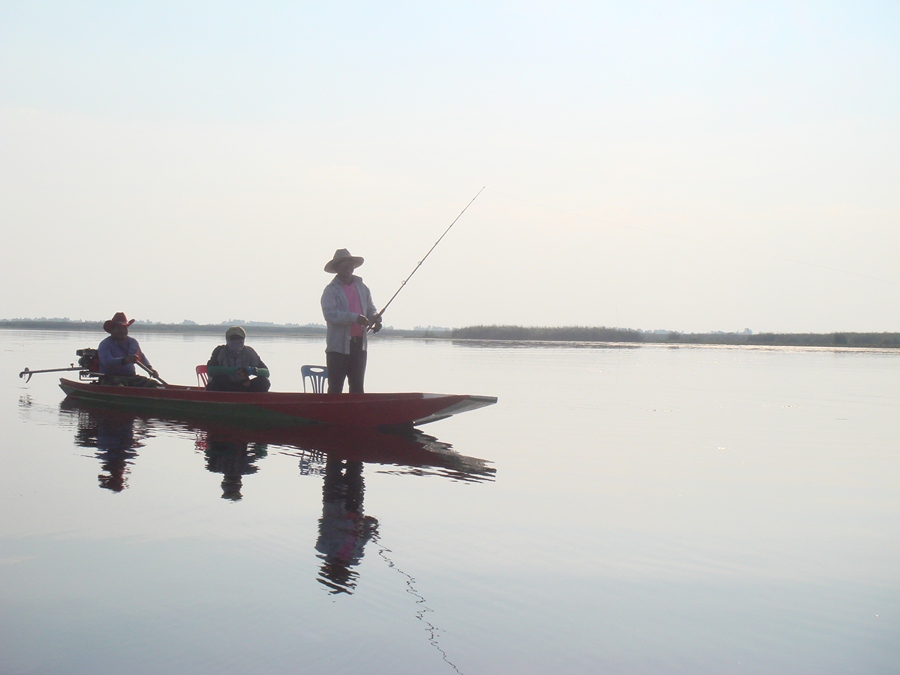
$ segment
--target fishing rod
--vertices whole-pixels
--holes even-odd
[[[407,278],[403,281],[398,289],[380,312],[377,313],[380,318],[402,289],[428,257],[459,219],[477,198],[486,187],[482,187],[479,191],[466,206],[448,227],[429,250],[426,254],[418,263]]]

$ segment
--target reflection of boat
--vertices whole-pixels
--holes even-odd
[[[492,480],[495,472],[486,461],[462,455],[453,450],[452,446],[411,427],[396,429],[389,433],[370,428],[323,425],[303,426],[265,425],[255,421],[242,420],[229,421],[171,413],[151,415],[144,412],[128,411],[128,418],[141,426],[144,436],[153,436],[155,431],[193,437],[198,447],[206,447],[211,440],[219,445],[230,444],[236,447],[280,447],[283,454],[293,454],[300,458],[302,465],[324,465],[326,460],[342,460],[395,466],[398,471],[411,471],[422,475],[431,473],[458,480],[469,481]],[[123,412],[99,402],[69,397],[61,405],[62,410],[89,414],[93,421],[119,417]]]
[[[110,386],[60,379],[60,386],[68,397],[145,411],[159,411],[230,419],[243,418],[283,425],[307,425],[322,424],[361,427],[415,425],[427,423],[496,403],[496,397],[464,395],[417,393],[386,393],[330,395],[280,392],[252,393],[212,392],[196,387],[169,385],[163,388],[150,388]]]
[[[172,435],[191,441],[195,450],[203,454],[208,472],[221,475],[221,498],[234,501],[243,499],[244,479],[261,471],[260,461],[274,453],[299,458],[301,475],[322,476],[322,508],[315,548],[320,563],[316,580],[331,594],[353,594],[360,579],[359,569],[367,543],[378,539],[378,519],[364,512],[365,481],[363,475],[365,463],[382,465],[381,472],[423,476],[437,476],[465,482],[492,481],[496,472],[486,461],[458,454],[450,445],[411,427],[401,427],[389,432],[371,428],[324,425],[302,426],[268,425],[250,422],[234,422],[169,413],[151,416],[145,412],[112,407],[103,403],[68,396],[58,408],[64,420],[76,427],[75,442],[77,446],[94,449],[104,472],[99,475],[100,487],[119,492],[127,487],[127,475],[138,456],[136,451],[155,436]],[[387,549],[379,543],[379,553],[383,558]]]

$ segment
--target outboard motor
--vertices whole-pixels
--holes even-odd
[[[78,367],[73,363],[67,368],[60,368],[36,370],[25,369],[19,373],[19,378],[24,378],[28,383],[33,375],[39,373],[79,371],[79,379],[91,381],[95,381],[99,378],[100,363],[98,350],[91,348],[75,350],[78,357]]]
[[[91,380],[96,378],[100,370],[100,363],[98,350],[91,348],[76,349],[76,354],[78,357],[78,366],[82,369],[79,373],[79,378],[83,380]]]

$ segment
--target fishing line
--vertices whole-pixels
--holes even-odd
[[[744,248],[715,241],[692,238],[681,234],[675,234],[652,229],[618,223],[597,218],[538,203],[490,188],[484,188],[499,195],[536,206],[545,209],[619,228],[637,231],[692,242],[709,244],[751,255],[759,256],[786,262],[818,268],[893,285],[900,286],[900,282],[873,276],[853,271],[807,261],[801,260],[753,249]]]
[[[411,278],[432,252],[464,213],[485,189],[483,186],[447,228],[416,266],[405,280],[401,282],[400,286],[384,307],[377,315],[382,316],[386,310]]]
[[[415,604],[420,606],[416,613],[416,618],[426,625],[429,636],[428,641],[441,655],[442,659],[458,673],[462,675],[458,667],[450,661],[445,651],[439,646],[440,629],[425,618],[425,614],[435,612],[425,604],[426,600],[418,591],[415,586],[415,578],[397,566],[386,554],[394,552],[382,544],[378,532],[374,532],[372,540],[379,548],[378,553],[386,562],[390,568],[395,570],[406,579],[405,583],[407,587],[406,592],[416,598]]]

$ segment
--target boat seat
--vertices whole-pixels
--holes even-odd
[[[311,381],[312,393],[325,393],[325,386],[328,376],[328,370],[326,366],[306,365],[302,365],[301,370],[303,381],[304,392],[307,392],[306,383],[308,377]]]
[[[207,365],[203,364],[204,365],[197,365],[195,369],[198,383],[198,386],[203,386],[204,388],[208,384]]]

